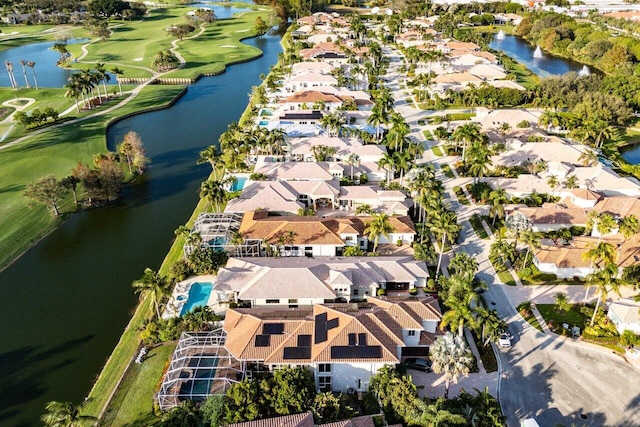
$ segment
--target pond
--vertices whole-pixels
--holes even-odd
[[[543,77],[562,75],[572,71],[576,72],[580,72],[584,70],[584,65],[580,63],[562,58],[553,56],[543,51],[539,51],[536,55],[536,48],[527,43],[524,39],[511,35],[505,35],[503,39],[494,38],[489,45],[492,49],[503,51],[506,55],[523,64],[536,75]]]
[[[210,144],[215,144],[230,122],[238,120],[245,108],[251,87],[260,83],[259,74],[268,72],[282,50],[277,35],[245,41],[263,50],[264,55],[253,61],[232,66],[221,76],[199,79],[172,108],[133,117],[117,123],[108,132],[109,148],[121,141],[126,132],[133,130],[139,134],[152,161],[149,172],[135,184],[127,188],[117,204],[77,214],[41,241],[0,274],[2,326],[0,333],[0,426],[34,426],[43,412],[45,403],[51,400],[81,402],[121,335],[136,302],[131,283],[140,277],[146,267],[158,269],[174,238],[173,230],[188,220],[197,202],[199,185],[210,173],[209,165],[195,165],[200,151]]]
[[[13,63],[13,70],[15,78],[19,87],[22,88],[26,87],[25,80],[22,67],[19,61],[22,60],[36,62],[33,70],[27,66],[26,69],[27,79],[31,87],[34,87],[33,71],[35,72],[39,87],[49,87],[60,88],[67,84],[70,76],[75,70],[61,68],[56,65],[60,57],[60,53],[50,49],[56,42],[42,42],[16,47],[0,52],[0,86],[5,87],[11,87],[9,76],[6,70],[5,61]],[[66,42],[69,44],[86,43],[89,39],[73,39]]]

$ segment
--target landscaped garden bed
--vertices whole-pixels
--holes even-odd
[[[449,178],[455,178],[450,166],[447,164],[443,165],[441,165],[441,169],[444,175]]]
[[[463,205],[469,205],[469,202],[461,187],[457,186],[456,185],[453,189],[454,193],[455,193],[459,203]]]
[[[482,218],[479,214],[475,214],[469,218],[469,221],[476,234],[482,239],[488,239],[489,237],[486,231],[482,225]]]

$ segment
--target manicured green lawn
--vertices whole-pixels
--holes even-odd
[[[84,68],[96,62],[106,62],[108,68],[116,64],[125,71],[125,77],[149,77],[152,60],[158,52],[170,49],[173,38],[164,28],[185,22],[186,13],[196,8],[187,6],[176,6],[165,9],[153,9],[143,21],[122,22],[112,27],[113,33],[109,39],[92,43],[87,47],[89,54],[79,63],[73,64],[74,68]],[[259,49],[243,43],[239,40],[252,36],[254,22],[259,15],[268,23],[270,9],[243,4],[240,7],[247,7],[247,11],[231,18],[216,21],[205,26],[202,35],[199,28],[178,43],[178,51],[184,58],[186,63],[183,69],[178,69],[169,73],[164,77],[181,78],[192,78],[205,73],[213,74],[222,72],[228,63],[245,60],[260,55]],[[73,54],[79,54],[79,48],[74,47]]]
[[[564,330],[562,327],[562,323],[567,323],[570,327],[575,326],[579,326],[582,331],[589,320],[574,307],[570,310],[566,312],[556,312],[554,304],[535,304],[544,319],[547,323],[552,331],[562,335],[571,336],[571,331]]]
[[[441,169],[444,175],[449,178],[455,178],[455,177],[449,165],[447,164],[443,165],[441,165]]]
[[[58,128],[52,128],[12,147],[0,151],[0,215],[3,219],[3,225],[0,229],[0,267],[18,255],[49,230],[57,225],[62,218],[54,218],[43,205],[35,205],[22,195],[28,184],[39,178],[52,174],[59,178],[66,177],[79,161],[91,164],[94,155],[106,151],[105,127],[107,122],[124,114],[155,106],[165,105],[182,90],[182,87],[170,86],[147,86],[138,97],[123,107],[102,116],[90,118],[79,123],[66,125]],[[63,212],[74,210],[70,195],[62,207]]]
[[[488,239],[489,237],[481,222],[482,222],[481,217],[476,215],[474,215],[469,218],[469,221],[476,234],[482,239]]]
[[[434,155],[441,157],[444,155],[440,147],[438,146],[432,146],[431,148]]]
[[[483,341],[483,340],[474,333],[472,333],[483,365],[487,373],[496,372],[498,368],[496,357],[492,347],[489,343],[485,347]]]
[[[459,203],[463,205],[469,205],[470,203],[461,187],[457,186],[456,186],[452,188],[457,198]]]
[[[520,313],[527,322],[533,327],[538,330],[542,332],[542,328],[539,323],[535,316],[531,313],[532,314],[523,314],[521,311]]]
[[[165,344],[150,350],[144,361],[140,364],[133,364],[125,376],[101,423],[102,426],[121,426],[144,422],[147,426],[158,420],[153,413],[153,397],[161,380],[164,368],[177,344],[175,342]]]
[[[434,140],[433,136],[431,132],[432,131],[426,130],[422,132],[426,140],[430,141]]]

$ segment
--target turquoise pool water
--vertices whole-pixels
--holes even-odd
[[[268,121],[262,120],[259,122],[259,126],[266,126],[268,125]]]
[[[212,283],[206,282],[201,283],[196,281],[191,287],[189,292],[189,296],[180,313],[181,316],[191,311],[196,307],[203,306],[207,304],[213,287]]]
[[[247,178],[245,177],[236,177],[236,178],[235,182],[231,185],[231,191],[238,191],[242,190],[247,180]]]

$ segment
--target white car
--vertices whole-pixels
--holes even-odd
[[[511,347],[511,339],[508,334],[501,334],[499,339],[498,342],[500,347]]]

